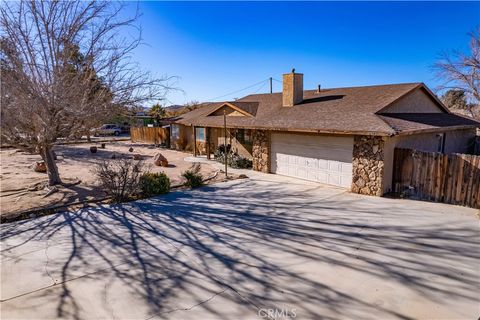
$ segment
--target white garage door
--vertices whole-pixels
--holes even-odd
[[[338,137],[295,134],[273,133],[271,139],[271,147],[272,157],[271,168],[273,173],[299,178],[342,187],[350,188],[352,177],[352,167],[353,137]]]

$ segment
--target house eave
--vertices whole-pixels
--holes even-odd
[[[262,130],[275,131],[288,132],[311,133],[324,134],[347,135],[357,135],[380,136],[384,136],[386,137],[394,135],[394,133],[374,131],[355,131],[327,129],[323,129],[295,128],[275,127],[259,126],[237,125],[229,125],[227,122],[227,128],[242,129]],[[189,122],[191,123],[175,123],[178,124],[188,126],[204,127],[217,128],[224,128],[220,125],[214,125],[202,123],[196,122],[198,123]]]
[[[396,133],[395,136],[402,136],[418,134],[423,133],[428,133],[445,132],[459,130],[476,129],[477,127],[476,126],[468,125],[461,125],[457,126],[441,127],[433,128],[412,130],[410,130]]]

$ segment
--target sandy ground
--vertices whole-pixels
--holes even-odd
[[[92,154],[88,148],[96,143],[85,144],[56,146],[54,150],[58,157],[57,164],[62,180],[67,183],[72,183],[81,179],[81,184],[65,187],[60,187],[59,191],[45,197],[47,190],[28,191],[28,189],[47,180],[47,174],[34,172],[32,168],[34,163],[41,160],[40,155],[31,155],[15,149],[4,149],[0,151],[1,162],[0,185],[0,194],[1,214],[3,215],[50,205],[69,203],[81,200],[86,200],[103,197],[104,193],[98,188],[96,179],[92,170],[96,164],[105,159],[109,159],[115,153],[117,157],[131,157],[135,153],[141,154],[145,161],[145,169],[154,172],[164,172],[170,177],[172,185],[182,181],[181,173],[190,167],[193,163],[184,161],[184,158],[191,155],[187,153],[157,148],[151,145],[139,144],[128,142],[109,142],[104,150],[99,148],[97,154]],[[158,167],[153,164],[153,156],[158,152],[162,153],[169,162],[169,167]],[[215,170],[210,164],[202,164],[202,174],[206,177],[212,174]],[[128,152],[129,147],[134,147],[133,153]]]

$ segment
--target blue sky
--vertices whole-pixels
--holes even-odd
[[[480,24],[480,2],[396,2],[392,3],[376,2],[140,2],[140,9],[143,14],[140,19],[145,45],[137,49],[135,59],[145,68],[157,75],[178,76],[177,86],[185,92],[173,92],[168,95],[169,103],[182,104],[192,100],[208,101],[272,77],[281,81],[282,74],[290,71],[292,67],[304,74],[304,85],[306,89],[314,89],[318,83],[325,87],[340,87],[405,82],[424,82],[433,89],[437,84],[430,67],[441,51],[456,49],[466,51],[468,47],[468,32]],[[267,92],[268,86],[265,82],[242,91],[216,100],[228,100],[255,92]],[[274,91],[281,91],[281,84],[274,80]]]

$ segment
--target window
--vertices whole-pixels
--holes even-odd
[[[205,128],[195,128],[196,130],[196,140],[199,141],[205,141]]]
[[[171,134],[173,138],[178,139],[179,137],[179,132],[180,134],[179,130],[180,131],[178,126],[176,125],[172,125],[171,128]]]

